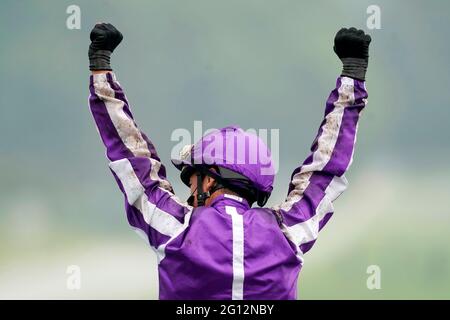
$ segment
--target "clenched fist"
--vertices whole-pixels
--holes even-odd
[[[90,34],[90,38],[91,42],[88,53],[90,64],[89,66],[90,70],[112,70],[110,64],[110,57],[115,48],[119,45],[123,38],[123,35],[112,25],[108,23],[101,23],[95,25]]]
[[[338,31],[334,39],[334,51],[343,63],[343,68],[342,75],[361,80],[365,80],[365,74],[367,69],[369,54],[369,47],[371,40],[370,35],[365,34],[363,30],[358,30],[352,27],[351,29],[343,28]]]

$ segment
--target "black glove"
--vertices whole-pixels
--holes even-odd
[[[334,51],[343,63],[343,70],[341,75],[361,80],[365,80],[365,74],[368,66],[369,50],[369,45],[371,41],[371,37],[365,34],[363,30],[358,30],[353,27],[349,29],[345,28],[340,29],[337,33],[334,40]]]
[[[101,23],[95,25],[90,34],[90,38],[91,42],[88,53],[90,63],[89,68],[91,70],[112,70],[110,64],[110,58],[111,54],[118,45],[122,41],[123,37],[121,33],[112,25],[108,23]]]

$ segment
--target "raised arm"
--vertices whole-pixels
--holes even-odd
[[[324,117],[316,137],[311,146],[311,152],[303,163],[293,171],[286,201],[276,208],[283,220],[282,228],[287,237],[296,245],[299,257],[310,250],[318,236],[319,232],[333,214],[333,201],[347,188],[347,180],[345,174],[352,162],[360,113],[366,104],[367,94],[364,79],[368,61],[368,47],[371,40],[362,30],[350,29],[342,29],[336,34],[334,50],[343,63],[343,70],[341,75],[337,80],[336,88],[332,91],[326,103]]]
[[[119,186],[125,197],[125,207],[130,225],[146,238],[153,247],[163,249],[165,244],[179,234],[185,227],[188,222],[192,208],[180,202],[173,192],[171,185],[166,179],[165,168],[161,163],[154,146],[144,133],[140,131],[134,120],[128,101],[110,66],[110,56],[113,51],[122,40],[122,34],[110,24],[97,24],[91,32],[91,44],[89,49],[90,67],[92,73],[90,77],[90,96],[89,100],[90,108],[101,138],[106,148],[106,154],[109,161],[109,166]]]

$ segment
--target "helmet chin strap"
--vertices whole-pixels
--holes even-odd
[[[188,198],[187,201],[188,205],[193,206],[194,204],[195,197],[194,194],[197,189],[195,189]]]
[[[224,187],[220,184],[216,182],[214,186],[212,187],[210,191],[203,192],[203,181],[206,176],[205,174],[199,171],[196,173],[197,181],[197,206],[204,206],[207,199],[216,191],[223,188]],[[189,205],[193,206],[195,197],[194,198],[195,189],[194,191],[188,199],[187,201]]]
[[[196,173],[197,179],[197,206],[204,206],[206,199],[210,197],[210,195],[209,191],[204,192],[203,189],[203,180],[205,176],[205,175],[200,172],[198,172]]]

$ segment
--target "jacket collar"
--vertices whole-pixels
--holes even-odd
[[[221,194],[214,198],[210,204],[210,206],[219,209],[217,208],[228,206],[233,206],[237,208],[238,209],[243,209],[240,211],[245,211],[249,209],[250,209],[250,207],[247,201],[243,198],[238,196],[227,194]]]

